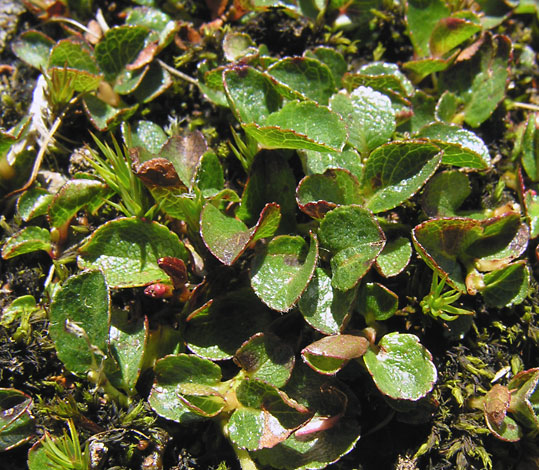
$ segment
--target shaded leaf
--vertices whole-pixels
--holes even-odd
[[[27,442],[33,437],[35,432],[33,418],[30,411],[33,404],[32,398],[26,394],[14,388],[0,388],[0,451],[7,451],[12,449]]]
[[[392,317],[398,309],[398,296],[393,292],[381,284],[377,283],[366,283],[361,286],[358,295],[357,307],[359,312],[366,318],[367,324],[373,324],[377,321],[382,321]]]
[[[436,57],[440,57],[470,38],[482,29],[480,25],[472,21],[462,18],[451,16],[452,17],[443,18],[436,24],[431,33],[429,41],[429,46],[432,56]]]
[[[465,174],[455,170],[451,171],[445,171],[437,174],[429,180],[423,192],[421,204],[424,211],[430,217],[449,217],[456,216],[458,210],[466,199],[469,197],[472,192],[468,176]]]
[[[526,298],[529,288],[529,271],[525,261],[520,261],[508,265],[498,270],[493,271],[484,275],[483,280],[485,284],[485,288],[480,291],[487,305],[494,306],[499,308],[512,305],[518,305]]]
[[[407,266],[411,258],[412,252],[411,242],[406,238],[401,237],[388,241],[381,252],[376,259],[374,266],[381,275],[386,278],[395,276],[401,273]]]

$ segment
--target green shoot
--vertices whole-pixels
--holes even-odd
[[[452,321],[456,319],[461,315],[473,315],[473,311],[460,308],[453,305],[451,305],[460,298],[461,293],[454,289],[449,290],[443,293],[442,292],[446,282],[446,277],[439,282],[439,278],[437,273],[433,271],[433,274],[430,293],[424,297],[420,303],[423,313],[429,315],[434,318],[440,318],[446,321]]]
[[[90,149],[92,157],[87,159],[99,176],[120,198],[120,202],[116,203],[109,200],[107,203],[128,217],[133,216],[152,219],[155,212],[156,205],[152,206],[150,197],[142,182],[136,176],[131,169],[126,149],[122,149],[115,138],[113,136],[113,148],[106,143],[101,142],[96,136],[92,134],[93,139],[104,157],[100,157],[94,150]]]
[[[49,460],[49,468],[56,470],[90,470],[90,457],[87,444],[82,450],[77,431],[72,420],[68,419],[69,434],[64,429],[63,436],[56,438],[52,438],[49,433],[46,433],[42,445],[45,452]]]

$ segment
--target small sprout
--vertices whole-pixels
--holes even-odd
[[[52,438],[48,432],[46,433],[42,443],[43,448],[48,459],[48,468],[60,470],[66,469],[81,470],[90,470],[90,454],[88,450],[88,445],[86,444],[83,451],[80,443],[79,436],[72,420],[68,420],[69,434],[64,430],[63,436],[56,439]]]
[[[460,298],[461,293],[454,289],[451,289],[443,293],[442,293],[447,277],[444,278],[439,282],[438,274],[434,271],[432,280],[430,293],[424,297],[420,304],[421,307],[424,313],[433,317],[434,318],[440,318],[446,321],[452,321],[456,319],[461,315],[473,315],[473,311],[460,308],[453,305],[451,305]]]

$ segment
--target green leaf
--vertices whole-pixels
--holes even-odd
[[[322,105],[327,105],[330,97],[335,91],[335,83],[329,67],[316,59],[304,57],[287,57],[278,61],[268,68],[267,73],[281,83],[298,92],[301,99],[311,99]]]
[[[277,203],[280,207],[282,217],[279,231],[287,233],[295,230],[297,205],[295,199],[296,178],[288,162],[282,156],[275,152],[263,151],[258,153],[252,166],[248,180],[241,199],[241,205],[235,215],[247,225],[255,225],[263,208],[269,203]]]
[[[33,404],[32,398],[26,394],[14,388],[0,388],[0,451],[7,451],[12,449],[27,442],[33,437],[35,432],[33,418],[31,411]]]
[[[236,32],[228,32],[225,36],[222,43],[223,52],[226,59],[231,62],[237,61],[241,58],[249,57],[258,53],[256,46],[248,34]]]
[[[306,409],[296,404],[275,387],[260,381],[251,379],[246,379],[241,382],[236,390],[236,397],[242,406],[233,413],[228,422],[227,428],[230,438],[238,447],[253,450],[264,448],[270,448],[285,440],[290,434],[310,417]]]
[[[406,14],[407,32],[413,45],[416,56],[421,57],[425,57],[430,55],[429,43],[432,33],[439,21],[449,16],[450,12],[447,3],[442,0],[407,0],[406,5]]]
[[[200,226],[201,235],[206,246],[215,257],[225,264],[230,266],[237,260],[250,244],[260,239],[273,236],[279,225],[281,216],[278,204],[269,204],[265,206],[256,225],[250,229],[240,220],[225,215],[213,205],[209,202],[204,208],[201,215]]]
[[[523,302],[527,295],[529,290],[529,271],[525,261],[520,261],[508,265],[498,270],[493,271],[484,275],[483,280],[485,284],[485,288],[481,290],[481,294],[485,300],[487,305],[500,308],[506,306],[517,305]]]
[[[391,101],[387,96],[368,87],[360,86],[347,95],[342,92],[332,96],[330,103],[331,109],[342,116],[347,126],[349,136],[348,142],[362,154],[366,155],[372,149],[387,142],[395,130],[396,126],[395,112],[392,107]]]
[[[139,53],[144,47],[145,40],[148,34],[148,28],[140,26],[127,26],[111,27],[104,35],[100,42],[95,46],[95,56],[98,64],[105,75],[106,80],[111,82],[130,64],[135,61]]]
[[[349,205],[339,207],[327,213],[320,225],[319,234],[322,245],[327,248],[335,255],[331,258],[332,280],[332,287],[344,291],[352,289],[367,272],[385,245],[385,236],[377,222],[370,211],[359,206]]]
[[[23,221],[27,222],[32,219],[46,214],[49,206],[54,196],[46,190],[38,187],[32,187],[23,193],[19,198],[17,202],[17,212]]]
[[[364,283],[359,290],[357,306],[358,310],[367,320],[367,324],[371,324],[377,321],[382,321],[391,318],[397,310],[398,306],[398,296],[393,292],[381,284],[377,283]]]
[[[257,333],[247,340],[236,352],[234,358],[234,362],[242,368],[251,379],[256,379],[277,387],[282,387],[289,380],[295,361],[294,352],[290,345],[284,342],[272,333]]]
[[[400,237],[393,240],[388,241],[377,258],[374,265],[376,269],[382,276],[387,278],[395,276],[401,273],[407,266],[411,258],[412,252],[412,247],[408,238]]]
[[[63,185],[54,198],[48,208],[48,217],[51,227],[59,228],[64,226],[83,208],[87,206],[98,206],[102,204],[106,197],[108,190],[107,186],[99,181],[86,179],[73,179]]]
[[[242,288],[211,300],[189,315],[185,332],[185,340],[189,349],[199,356],[214,360],[222,360],[231,359],[240,347],[251,337],[255,334],[266,330],[272,318],[270,311],[254,294],[250,288]]]
[[[366,206],[375,213],[382,212],[394,208],[414,195],[433,174],[441,162],[443,153],[436,145],[421,141],[407,141],[399,142],[395,141],[376,148],[370,155],[366,163],[362,184],[364,193],[368,201]]]
[[[6,328],[12,325],[15,321],[19,321],[21,324],[25,319],[29,319],[32,314],[39,311],[40,309],[36,304],[35,298],[31,295],[25,295],[16,298],[8,305],[3,309],[0,319],[0,325]]]
[[[352,304],[355,294],[355,290],[341,291],[334,288],[331,283],[331,278],[329,274],[321,268],[316,268],[315,272],[307,288],[301,297],[298,306],[306,322],[315,329],[326,335],[337,334],[343,329],[349,318]]]
[[[256,140],[263,148],[280,148],[318,150],[329,150],[340,151],[344,146],[347,136],[346,127],[341,117],[327,108],[310,101],[289,101],[280,110],[272,113],[259,125],[255,123],[243,125],[244,130]]]
[[[106,222],[94,232],[80,249],[80,255],[77,260],[80,268],[93,268],[102,270],[111,288],[142,286],[159,282],[168,282],[168,276],[158,267],[157,260],[165,256],[177,257],[187,263],[189,256],[187,250],[176,234],[172,232],[166,227],[155,222],[144,222],[135,218],[124,218]]]
[[[149,336],[149,326],[147,317],[143,319],[139,318],[128,321],[126,312],[113,312],[112,320],[112,324],[109,331],[109,338],[110,350],[112,355],[119,367],[122,387],[129,396],[133,396],[137,393],[135,387],[139,377],[142,371],[144,355]]]
[[[127,120],[133,115],[138,107],[137,103],[130,107],[114,107],[106,103],[95,96],[91,95],[85,95],[83,101],[85,110],[91,123],[100,131],[106,131]]]
[[[142,82],[146,75],[148,71],[149,67],[147,66],[134,70],[125,70],[119,73],[115,81],[113,91],[121,95],[125,95],[134,92],[139,86]]]
[[[521,154],[520,156],[523,167],[528,177],[534,182],[539,182],[539,167],[538,163],[539,157],[539,135],[537,119],[537,115],[533,113],[529,114],[524,133],[522,137],[521,150]]]
[[[530,228],[530,238],[533,239],[539,236],[539,198],[535,192],[536,191],[529,190],[524,193],[524,202],[526,210],[526,214],[528,219],[528,224]]]
[[[301,353],[304,362],[317,372],[326,375],[334,375],[352,359],[362,357],[369,347],[369,341],[366,337],[347,334],[338,334],[336,335],[326,336],[304,348]]]
[[[31,66],[41,70],[45,70],[49,59],[50,52],[55,43],[51,38],[40,32],[35,30],[29,30],[24,32],[17,38],[13,42],[11,47],[14,54],[21,60]]]
[[[21,255],[41,250],[46,251],[50,256],[52,253],[52,244],[50,236],[50,232],[46,229],[40,227],[30,226],[21,230],[6,240],[2,248],[1,254],[3,259],[9,259]]]
[[[188,402],[183,396],[185,389],[189,388],[194,392],[198,388],[201,393],[210,393],[211,388],[217,386],[221,381],[221,370],[219,366],[208,360],[193,355],[179,354],[167,356],[157,361],[155,367],[155,380],[148,401],[153,410],[159,415],[167,419],[182,423],[187,423],[198,420],[204,417],[201,413],[196,413],[193,406],[189,407]],[[214,398],[221,401],[223,407],[225,401],[215,392]]]
[[[82,93],[92,91],[97,88],[103,77],[89,49],[84,43],[75,41],[68,39],[60,41],[52,48],[48,63],[49,74],[52,69],[66,70],[68,79],[75,90]]]
[[[235,66],[223,72],[223,81],[228,102],[237,119],[241,122],[248,123],[262,124],[270,114],[278,109],[281,99],[274,87],[270,78],[265,74],[249,66]]]
[[[470,196],[472,192],[468,176],[464,173],[454,170],[441,172],[437,174],[429,180],[423,192],[421,204],[424,211],[430,217],[451,217],[456,216],[458,210],[466,199]]]
[[[142,80],[136,89],[135,89],[133,94],[139,103],[148,103],[165,92],[173,83],[173,81],[170,73],[159,65],[152,62]]]
[[[419,343],[419,339],[414,335],[394,332],[386,335],[380,340],[377,351],[371,347],[363,357],[368,370],[372,376],[377,387],[383,394],[395,399],[418,400],[430,392],[437,379],[437,372],[432,360],[431,354]]]
[[[314,50],[305,52],[305,57],[314,58],[327,65],[333,77],[334,82],[337,88],[340,88],[343,75],[347,70],[348,66],[342,54],[334,49],[323,46],[318,46]]]
[[[359,180],[362,176],[363,170],[363,164],[360,156],[355,149],[346,148],[341,152],[321,152],[310,150],[299,151],[305,174],[309,175],[314,174],[321,174],[330,169],[342,169],[347,170]]]
[[[251,268],[251,284],[258,297],[271,308],[283,312],[290,310],[300,297],[307,286],[313,274],[318,258],[318,242],[316,236],[311,233],[309,249],[301,236],[289,236],[285,235],[274,238],[265,248],[255,255]]]
[[[209,150],[202,155],[198,165],[195,177],[195,184],[202,193],[204,197],[211,197],[223,190],[225,181],[223,168],[217,155],[213,151]]]
[[[441,57],[482,30],[481,26],[474,22],[453,16],[440,19],[433,29],[429,41],[429,46],[432,56],[437,57]]]
[[[208,150],[205,138],[202,133],[198,131],[187,132],[182,135],[175,135],[169,138],[162,147],[159,156],[168,160],[172,163],[182,183],[190,190],[193,188],[197,168],[204,153]]]
[[[475,54],[467,60],[460,61],[444,73],[440,78],[439,85],[440,89],[447,89],[459,97],[464,103],[464,120],[469,126],[476,127],[488,119],[498,105],[505,98],[505,89],[509,74],[508,66],[511,55],[511,41],[505,36],[494,36],[487,34]]]
[[[538,393],[539,375],[539,368],[533,368],[517,373],[506,386],[512,391],[511,402],[509,410],[516,420],[530,430],[534,431],[539,428],[539,414],[537,406],[539,391]]]
[[[339,205],[359,204],[363,201],[360,192],[359,183],[356,177],[346,170],[338,169],[331,169],[326,171],[322,176],[318,174],[307,176],[301,180],[297,188],[296,194],[296,198],[299,208],[308,215],[316,219],[322,219],[325,213]]]
[[[179,28],[179,24],[172,20],[170,16],[158,9],[145,6],[141,7],[136,7],[131,9],[125,21],[126,25],[141,26],[148,28],[151,32],[146,40],[146,44],[157,42],[154,54],[155,55],[172,41],[174,35]]]
[[[466,292],[465,278],[473,261],[477,262],[484,258],[490,258],[496,260],[495,265],[499,265],[499,260],[507,256],[505,264],[522,252],[522,243],[518,243],[515,239],[521,230],[519,213],[509,213],[489,219],[479,220],[465,218],[452,218],[432,219],[415,227],[412,232],[414,245],[423,260],[443,278],[447,277],[448,284],[461,292]]]
[[[58,357],[69,371],[82,376],[92,369],[98,367],[103,358],[96,354],[93,348],[97,348],[102,354],[106,354],[108,347],[108,338],[110,319],[109,314],[110,304],[109,291],[103,274],[99,271],[87,271],[69,278],[61,287],[54,297],[50,307],[50,319],[49,332],[56,348]]]
[[[491,159],[487,148],[483,141],[475,133],[457,126],[439,122],[426,125],[415,137],[423,138],[427,138],[433,143],[437,145],[444,151],[442,161],[443,164],[479,169],[486,169],[491,167]]]
[[[160,126],[150,121],[140,120],[142,121],[135,121],[128,126],[126,122],[122,124],[122,134],[125,142],[128,134],[130,135],[132,147],[141,147],[153,154],[158,154],[167,139],[167,136]]]

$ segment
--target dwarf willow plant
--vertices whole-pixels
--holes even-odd
[[[168,135],[152,120],[131,121],[121,127],[127,151],[94,140],[106,159],[94,155],[95,175],[72,179],[55,195],[36,187],[19,197],[17,212],[27,225],[5,241],[1,253],[5,259],[43,249],[54,258],[67,240],[73,219],[81,209],[93,214],[114,192],[121,200],[114,206],[126,215],[103,223],[77,244],[76,272],[58,284],[49,311],[49,333],[66,370],[81,378],[86,377],[104,395],[125,408],[142,397],[160,417],[183,424],[213,419],[231,444],[244,470],[265,467],[288,469],[324,468],[351,451],[362,434],[358,395],[364,391],[338,379],[347,365],[365,386],[373,385],[395,410],[413,409],[431,392],[439,377],[431,353],[421,344],[420,329],[407,329],[397,317],[418,307],[442,325],[474,312],[465,306],[475,294],[490,308],[521,304],[529,291],[530,269],[522,256],[537,230],[536,190],[518,187],[523,207],[512,201],[474,208],[469,174],[481,175],[494,167],[488,148],[474,129],[487,120],[504,96],[511,46],[507,37],[491,33],[476,14],[459,15],[435,0],[424,9],[406,1],[406,22],[416,57],[402,66],[378,60],[350,70],[344,56],[336,49],[321,45],[298,56],[275,58],[244,33],[229,32],[222,41],[223,59],[202,64],[195,82],[210,104],[229,109],[233,127],[231,148],[247,178],[240,186],[227,179],[233,166],[216,155],[199,130]],[[108,29],[94,47],[68,38],[56,44],[36,31],[25,33],[15,45],[16,55],[52,74],[60,67],[80,89],[88,118],[101,131],[131,117],[137,106],[150,101],[168,86],[169,75],[152,60],[169,42],[180,25],[154,8],[132,8],[124,25]],[[163,311],[118,309],[110,294],[143,287]],[[537,155],[530,150],[538,129],[531,117],[522,131],[518,155],[530,180],[537,183]],[[419,266],[432,276],[431,292],[393,292],[393,280]],[[514,415],[531,421],[528,404],[535,400],[536,377],[516,375],[511,383],[526,396]],[[501,405],[493,427],[490,406],[485,405],[488,426],[497,436],[509,406]],[[427,75],[432,77],[432,95],[420,90],[418,85]],[[504,404],[521,392],[501,391],[505,398],[489,400]],[[46,214],[52,231],[31,223]],[[149,374],[154,379],[147,394],[141,384]],[[469,45],[464,58],[455,60],[463,47]],[[41,52],[38,58],[28,53],[32,47]],[[338,18],[354,14],[341,8]]]

